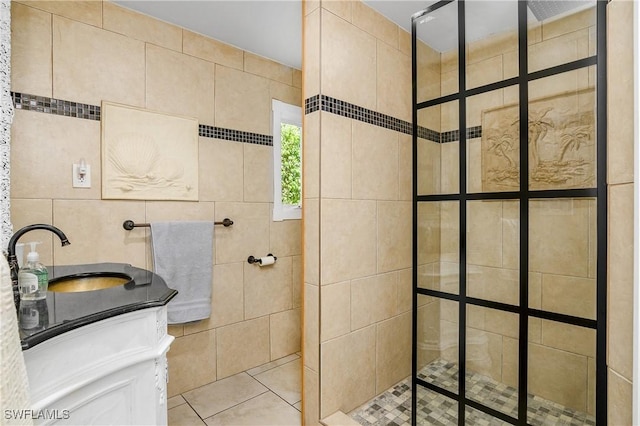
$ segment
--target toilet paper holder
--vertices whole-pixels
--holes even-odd
[[[248,257],[247,262],[250,264],[257,264],[261,266],[262,266],[263,260],[263,258],[257,258],[252,255]],[[265,257],[273,257],[274,264],[277,259],[277,257],[270,253]]]

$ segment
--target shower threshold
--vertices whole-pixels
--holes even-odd
[[[407,426],[411,424],[411,376],[402,381],[363,405],[350,412],[349,416],[363,426]],[[467,373],[467,397],[477,402],[515,417],[517,413],[517,389],[476,373]],[[595,417],[563,406],[536,396],[528,394],[528,423],[534,426],[560,425],[575,426],[595,426]],[[417,421],[417,425],[429,425],[452,426],[457,425],[457,402],[435,392],[424,390],[418,393],[417,408],[420,413]],[[442,360],[436,360],[419,371],[418,377],[453,392],[457,392],[458,369],[455,364]],[[484,426],[504,425],[508,424],[483,412],[467,407],[465,413],[466,424]]]

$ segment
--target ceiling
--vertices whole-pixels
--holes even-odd
[[[301,69],[302,55],[302,0],[112,0],[117,4],[204,35],[289,66]],[[473,16],[473,20],[467,22],[466,30],[467,41],[474,41],[486,36],[517,28],[517,1],[491,0],[466,1],[466,16]],[[430,13],[428,19],[429,25],[418,25],[417,36],[438,51],[442,52],[454,49],[458,45],[457,30],[457,10],[455,2]],[[435,0],[362,0],[368,5],[406,30],[410,32],[412,15],[436,2]],[[534,0],[530,3],[561,3],[581,6],[595,1],[566,1]],[[535,20],[534,14],[529,9],[529,20]]]
[[[117,4],[204,35],[295,68],[301,69],[302,55],[302,2],[297,0],[112,0]],[[364,0],[367,4],[410,32],[410,18],[413,13],[422,9],[435,1],[401,0]]]
[[[120,5],[212,38],[292,67],[301,69],[302,44],[301,1],[285,0],[138,0],[115,0],[114,2]]]

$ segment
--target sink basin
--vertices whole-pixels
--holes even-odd
[[[82,292],[106,289],[119,286],[123,286],[133,282],[132,277],[124,273],[112,272],[92,272],[88,273],[82,273],[55,278],[49,281],[48,291],[55,292]]]

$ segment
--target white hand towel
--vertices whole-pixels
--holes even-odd
[[[25,415],[24,410],[31,410],[30,403],[28,380],[19,335],[17,315],[14,302],[9,266],[3,255],[0,264],[0,399],[0,406],[3,410],[2,415],[8,425],[33,425],[31,418]],[[10,410],[22,410],[22,414],[11,415]],[[5,418],[8,412],[9,419]]]
[[[163,222],[151,223],[152,245],[153,254],[154,272],[162,277],[169,287],[180,292],[167,305],[169,324],[178,324],[200,320],[207,318],[211,315],[211,300],[213,272],[213,238],[214,222]]]

